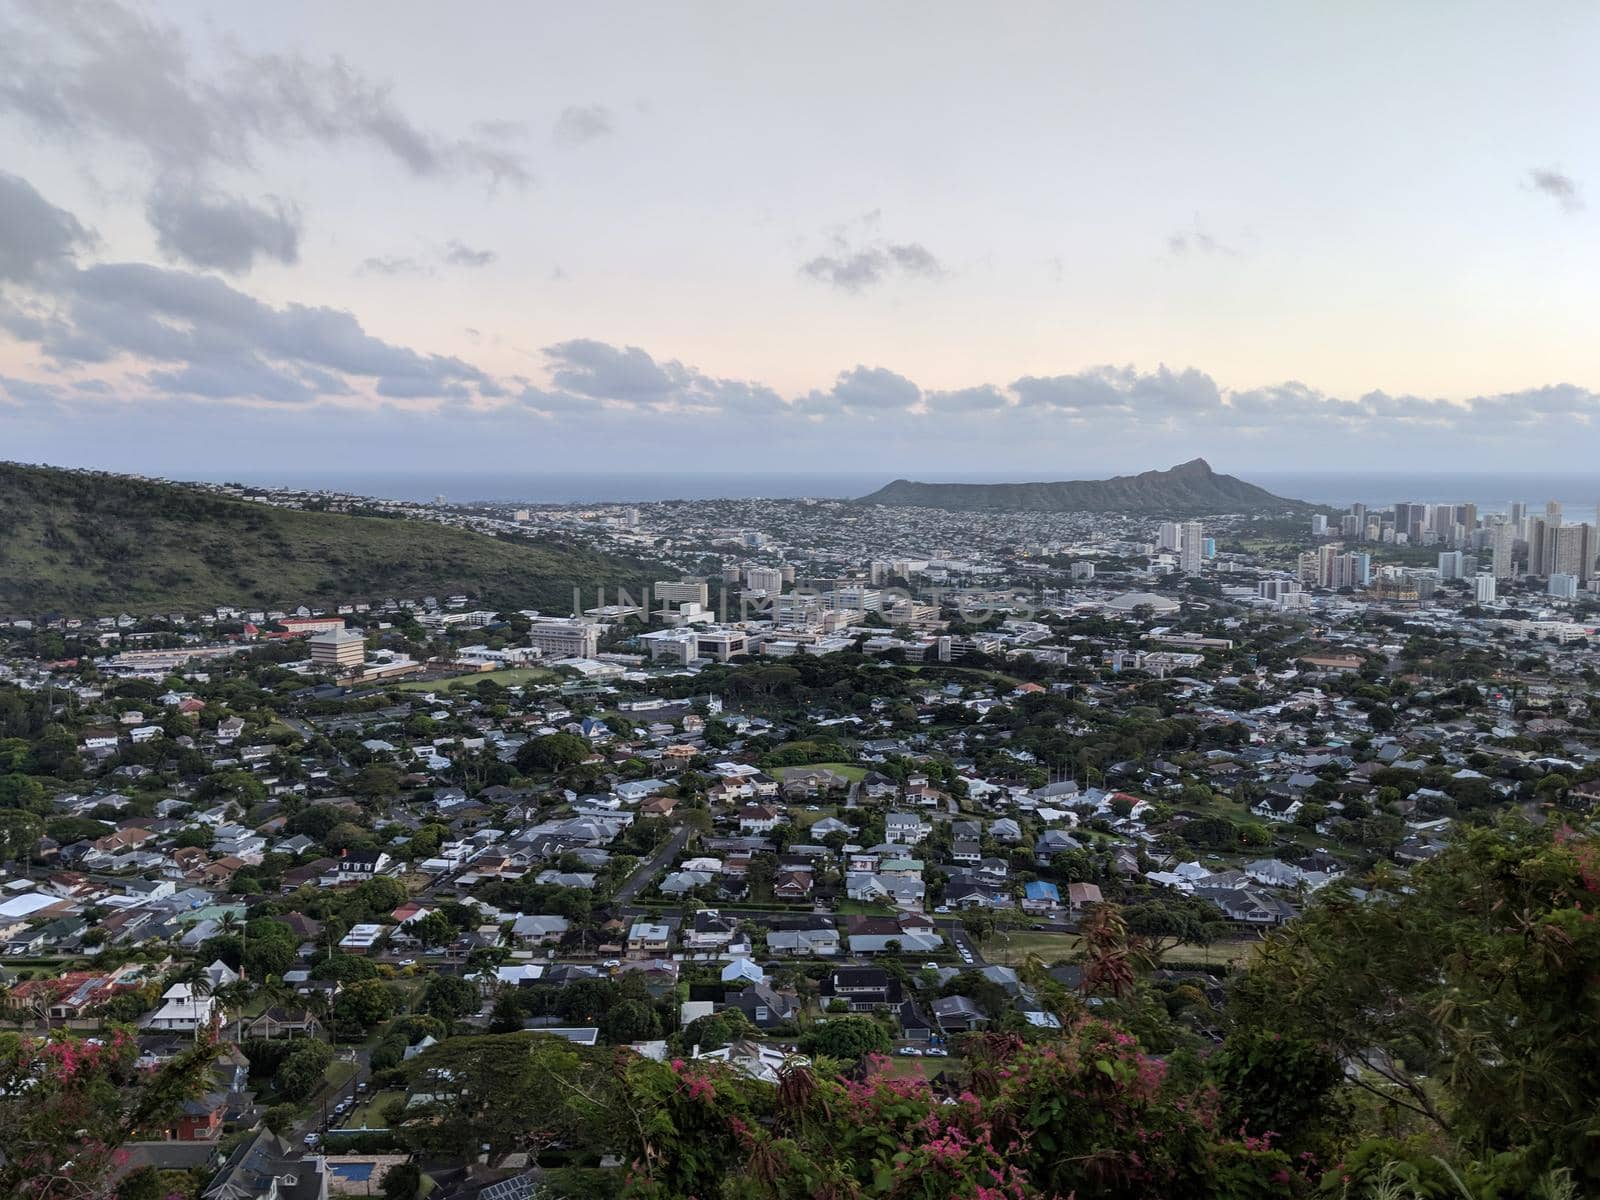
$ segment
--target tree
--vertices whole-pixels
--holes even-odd
[[[396,768],[386,763],[369,763],[358,771],[349,784],[349,790],[354,794],[374,803],[395,797],[400,792],[400,774]]]
[[[381,1185],[381,1191],[386,1200],[415,1200],[421,1184],[421,1169],[413,1162],[403,1162],[392,1165],[384,1175]]]
[[[0,1195],[27,1200],[77,1200],[108,1196],[123,1144],[151,1129],[163,1129],[178,1118],[186,1101],[202,1093],[216,1055],[216,1043],[203,1040],[149,1073],[138,1067],[139,1050],[135,1039],[121,1027],[92,1042],[61,1033],[45,1040],[17,1034],[0,1034]]]
[[[1188,897],[1171,897],[1132,905],[1121,910],[1127,931],[1152,966],[1157,965],[1167,951],[1181,944],[1208,946],[1226,933],[1228,924],[1214,905]]]
[[[473,984],[458,976],[436,975],[430,979],[424,989],[418,1010],[447,1022],[457,1020],[479,1010],[479,999],[477,989]]]
[[[485,1145],[492,1163],[515,1151],[534,1153],[556,1139],[583,1146],[604,1135],[612,1123],[607,1108],[607,1082],[603,1073],[584,1078],[579,1051],[563,1040],[531,1033],[452,1038],[427,1049],[407,1066],[413,1089],[433,1095],[432,1102],[407,1107],[398,1127],[398,1134],[414,1154],[472,1160]],[[436,1085],[446,1079],[451,1084],[447,1090]]]
[[[832,1017],[812,1031],[806,1039],[810,1052],[843,1061],[856,1061],[870,1053],[886,1053],[892,1048],[892,1040],[886,1027],[871,1017],[859,1015]]]
[[[623,1000],[611,1007],[602,1019],[601,1029],[607,1041],[613,1044],[624,1044],[642,1041],[655,1037],[659,1032],[659,1018],[651,1006],[639,1000]]]
[[[295,1047],[279,1065],[273,1076],[273,1081],[279,1094],[289,1101],[304,1101],[318,1091],[324,1082],[326,1069],[333,1060],[333,1051],[326,1043],[314,1040],[305,1040]]]
[[[342,1038],[360,1039],[394,1014],[394,999],[387,986],[380,980],[370,979],[350,984],[342,989],[334,1001],[332,1014],[335,1030]]]
[[[1530,1174],[1547,1166],[1572,1166],[1587,1185],[1600,1179],[1600,1157],[1572,1148],[1600,1136],[1592,1097],[1600,1092],[1600,1023],[1593,1019],[1594,980],[1600,973],[1600,855],[1593,840],[1508,817],[1496,826],[1464,829],[1459,841],[1400,881],[1385,867],[1361,883],[1378,902],[1358,900],[1342,880],[1323,890],[1297,921],[1270,935],[1235,986],[1230,1011],[1241,1033],[1301,1038],[1323,1047],[1346,1070],[1352,1086],[1371,1095],[1386,1111],[1435,1136],[1446,1135],[1473,1157],[1513,1156]]]
[[[525,773],[555,773],[577,766],[590,756],[591,749],[587,741],[577,735],[568,733],[555,733],[532,738],[517,750],[515,758],[516,767]]]

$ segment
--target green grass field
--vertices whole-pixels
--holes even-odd
[[[1081,947],[1081,940],[1076,934],[1023,930],[1008,934],[999,932],[980,948],[984,958],[991,962],[1006,965],[1019,965],[1030,955],[1037,955],[1048,966],[1072,959]],[[1259,943],[1252,939],[1237,941],[1220,941],[1208,947],[1183,944],[1168,950],[1162,960],[1164,965],[1185,966],[1216,964],[1236,964],[1247,959]]]
[[[396,685],[396,690],[412,692],[436,692],[469,689],[486,680],[491,680],[499,686],[509,688],[534,683],[547,682],[558,678],[554,672],[544,668],[534,667],[522,667],[488,672],[473,672],[430,681],[413,680]]]
[[[818,770],[827,770],[846,777],[853,782],[857,782],[864,778],[868,768],[856,764],[833,762],[823,762],[801,766],[778,768],[776,773],[786,779],[790,774]]]

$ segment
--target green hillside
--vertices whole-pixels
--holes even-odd
[[[221,497],[196,488],[96,473],[0,463],[0,614],[11,614],[199,611],[220,604],[259,606],[466,592],[493,606],[532,606],[551,612],[570,613],[573,585],[582,586],[586,604],[593,604],[596,586],[639,585],[656,578],[656,568],[642,562],[622,560],[555,538],[504,540],[424,521],[297,511]]]

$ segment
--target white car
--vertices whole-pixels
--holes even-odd
[[[621,960],[613,958],[603,961],[602,966],[608,969],[614,969],[618,968],[622,965]]]
[[[315,1147],[319,1140],[319,1135],[315,1132],[305,1135],[304,1144],[309,1147]]]
[[[921,1056],[922,1052],[919,1048],[907,1046],[899,1049],[898,1054],[902,1056]]]
[[[415,966],[417,961],[413,958],[406,958],[400,960],[398,964],[401,968]]]
[[[925,1052],[928,1056],[949,1057],[949,1051],[942,1048],[935,1047],[930,1047]]]

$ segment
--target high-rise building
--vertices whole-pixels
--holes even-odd
[[[1325,514],[1314,514],[1311,520],[1311,531],[1314,536],[1325,536],[1328,532],[1328,520]]]
[[[1459,550],[1439,552],[1437,560],[1438,575],[1441,580],[1452,580],[1464,578],[1463,567],[1464,554]]]
[[[1490,573],[1480,573],[1474,577],[1474,591],[1476,603],[1482,604],[1494,602],[1497,597],[1496,577]]]
[[[1427,524],[1428,507],[1422,503],[1400,502],[1395,505],[1395,529],[1397,542],[1402,534],[1409,544],[1420,544]]]
[[[1547,585],[1547,594],[1553,598],[1572,600],[1576,598],[1578,589],[1578,579],[1570,574],[1556,573],[1549,577]]]
[[[1491,551],[1491,573],[1495,579],[1511,579],[1515,576],[1514,551],[1516,530],[1512,521],[1502,521],[1490,526],[1490,535],[1488,544]]]
[[[1365,540],[1365,534],[1367,522],[1367,506],[1363,503],[1356,502],[1350,506],[1350,516],[1354,518],[1354,531],[1353,536],[1358,540]]]
[[[1586,583],[1592,574],[1594,555],[1593,527],[1586,524],[1560,526],[1547,532],[1547,540],[1550,544],[1550,574],[1571,574],[1582,583]]]
[[[1558,500],[1551,499],[1547,501],[1545,508],[1546,521],[1558,526],[1562,521],[1562,506]]]
[[[780,568],[759,566],[746,568],[744,575],[744,587],[749,590],[763,592],[772,595],[780,593],[783,587],[783,574]]]
[[[1196,574],[1200,573],[1205,555],[1205,539],[1202,522],[1186,522],[1182,525],[1179,550],[1180,556],[1180,570],[1187,574]]]
[[[1158,530],[1158,546],[1161,551],[1174,551],[1179,550],[1181,542],[1181,528],[1179,524],[1174,522],[1162,522]]]

